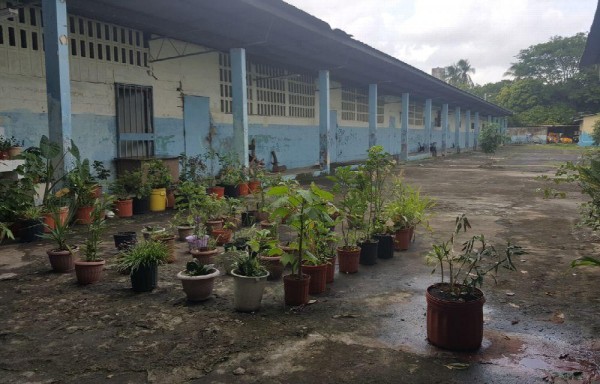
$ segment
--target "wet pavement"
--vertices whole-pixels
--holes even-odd
[[[581,196],[573,185],[567,199],[545,201],[536,189],[546,186],[534,177],[551,173],[558,163],[576,158],[580,151],[556,146],[518,146],[502,148],[496,155],[469,153],[421,161],[402,166],[405,180],[437,200],[430,231],[420,228],[411,249],[373,266],[362,266],[356,275],[336,275],[334,283],[310,305],[299,308],[284,307],[282,281],[268,282],[261,311],[251,315],[233,312],[232,280],[224,275],[216,282],[214,299],[198,304],[187,303],[175,275],[186,263],[185,243],[178,244],[178,262],[160,267],[159,288],[148,294],[132,294],[127,276],[119,274],[114,267],[115,252],[109,236],[118,230],[140,230],[144,224],[166,223],[172,212],[110,221],[103,250],[108,263],[103,281],[90,287],[77,286],[72,275],[51,274],[44,252],[48,243],[2,245],[0,251],[0,382],[14,383],[43,382],[88,383],[108,382],[203,383],[514,383],[600,383],[600,298],[597,293],[600,270],[591,268],[570,269],[571,260],[584,255],[599,255],[598,238],[585,228],[576,227]],[[425,289],[437,280],[423,260],[433,241],[446,240],[456,216],[466,211],[475,232],[494,240],[510,239],[529,251],[515,262],[518,271],[503,273],[495,286],[489,279],[483,287],[487,301],[484,308],[484,342],[479,352],[457,353],[442,350],[427,344],[425,329]],[[222,272],[226,260],[217,260]],[[81,228],[76,238],[82,240]]]

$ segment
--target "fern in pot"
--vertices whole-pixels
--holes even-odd
[[[130,270],[130,274],[132,289],[136,292],[147,292],[155,289],[158,281],[158,266],[166,262],[169,255],[169,250],[167,245],[161,242],[152,240],[137,243],[125,251],[120,258],[118,266],[120,270]]]

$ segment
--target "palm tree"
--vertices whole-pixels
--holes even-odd
[[[474,86],[474,84],[471,78],[470,73],[475,73],[475,68],[473,68],[467,59],[460,59],[458,62],[445,68],[446,72],[445,81],[452,85],[463,88],[470,88]]]

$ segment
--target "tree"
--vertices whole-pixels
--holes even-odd
[[[474,85],[470,75],[471,73],[475,73],[475,68],[473,68],[467,59],[460,59],[458,62],[445,68],[445,76],[444,80],[450,84],[456,86],[460,88],[472,88]]]
[[[593,145],[597,146],[600,145],[600,120],[598,120],[594,122],[593,126],[593,130],[591,136],[593,140]]]
[[[497,104],[498,102],[496,99],[503,87],[508,86],[514,81],[505,79],[499,82],[493,83],[489,83],[482,85],[477,84],[469,91],[487,101]]]
[[[540,80],[546,84],[555,84],[562,83],[575,76],[579,71],[578,66],[585,47],[587,37],[586,33],[577,33],[576,35],[569,37],[554,36],[547,42],[533,45],[526,49],[520,51],[516,57],[518,61],[514,63],[504,75],[513,76],[517,79],[535,79]]]

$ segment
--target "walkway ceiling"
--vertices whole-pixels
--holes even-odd
[[[444,103],[496,116],[512,114],[511,112],[452,86],[386,54],[356,40],[341,30],[332,30],[327,23],[279,0],[68,0],[69,12],[94,19],[130,27],[154,34],[200,45],[228,53],[230,48],[245,48],[251,60],[277,63],[294,70],[315,73],[319,70],[329,69],[332,79],[362,86],[377,82],[380,95],[399,95],[406,92],[419,99],[432,98],[438,104]]]

